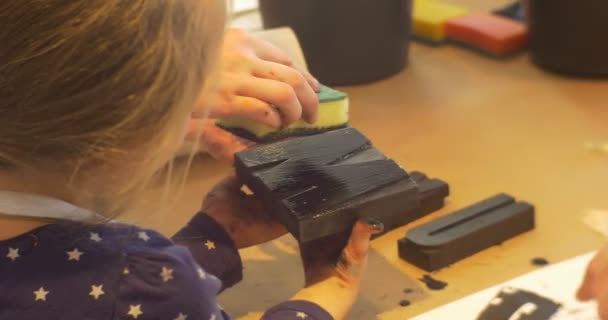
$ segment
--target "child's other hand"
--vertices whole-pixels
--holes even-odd
[[[239,117],[244,117],[276,128],[285,127],[301,118],[313,124],[316,120],[319,102],[316,92],[321,88],[318,82],[309,72],[294,65],[286,53],[268,42],[239,29],[230,29],[226,31],[221,54],[219,77],[211,82],[209,93],[203,95],[194,111],[194,117],[201,116],[208,112],[210,118]]]
[[[577,298],[582,301],[598,300],[598,313],[601,320],[608,320],[608,246],[600,250],[592,260],[588,266],[586,272],[583,282],[577,293]]]
[[[306,287],[297,293],[291,300],[306,300],[318,304],[330,313],[336,320],[344,318],[354,303],[358,295],[362,276],[365,271],[370,243],[372,235],[382,232],[384,226],[380,222],[373,220],[359,221],[354,225],[351,234],[337,235],[330,238],[313,241],[309,243],[301,244],[302,258],[306,275]],[[344,242],[345,236],[349,237],[337,261],[335,261],[336,253],[331,251],[332,245],[322,245],[322,241]]]
[[[216,185],[206,196],[203,202],[202,211],[222,225],[233,241],[238,249],[244,248],[264,243],[275,239],[287,233],[286,228],[275,219],[271,212],[267,211],[257,199],[252,195],[247,194],[241,190],[243,185],[235,176],[229,176]]]
[[[214,120],[210,119],[191,119],[187,133],[186,140],[195,142],[198,135],[198,144],[201,150],[206,152],[216,159],[231,164],[234,162],[234,154],[244,150],[255,145],[255,143],[249,140],[236,136],[229,132],[217,126]],[[188,155],[191,151],[192,145],[186,144],[179,153],[179,155]]]

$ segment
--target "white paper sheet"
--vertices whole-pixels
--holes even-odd
[[[232,0],[232,9],[234,14],[236,14],[256,9],[258,6],[258,0]]]
[[[564,305],[550,320],[599,320],[596,314],[596,303],[579,303],[575,298],[575,294],[582,280],[587,265],[596,252],[592,252],[530,273],[493,287],[487,289],[424,314],[410,320],[445,320],[449,319],[468,320],[474,320],[503,287],[510,287],[530,291],[553,300]]]

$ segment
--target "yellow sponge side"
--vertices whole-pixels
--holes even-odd
[[[348,122],[348,108],[349,102],[347,97],[340,100],[324,102],[319,104],[319,112],[317,122],[311,124],[303,120],[299,120],[293,123],[289,127],[282,129],[276,129],[257,122],[241,118],[227,118],[218,120],[217,124],[221,127],[228,129],[239,129],[247,131],[259,139],[264,139],[264,137],[271,134],[280,136],[281,135],[289,136],[290,133],[300,129],[314,129],[333,128],[346,125]]]
[[[460,7],[442,3],[438,1],[430,0],[414,0],[413,21],[413,33],[426,39],[438,42],[445,40],[445,23],[450,19],[468,14],[468,10]]]

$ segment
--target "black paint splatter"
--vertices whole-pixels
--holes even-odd
[[[407,288],[402,291],[406,294],[410,294],[415,292],[415,290],[411,288]]]
[[[418,279],[422,282],[425,283],[427,287],[431,290],[443,290],[448,285],[447,283],[433,278],[429,275],[424,275],[422,279]]]
[[[406,307],[412,304],[411,303],[409,300],[401,300],[399,303],[400,306],[402,307]]]
[[[544,266],[549,264],[549,261],[546,259],[541,257],[537,257],[537,258],[532,259],[531,263],[536,266]]]
[[[536,320],[550,320],[556,312],[561,308],[561,304],[539,295],[535,293],[513,288],[503,288],[495,297],[492,301],[497,302],[488,304],[484,310],[478,315],[477,320],[512,319],[514,314],[518,313],[525,304],[531,304],[536,307],[530,314],[522,315],[517,319]]]

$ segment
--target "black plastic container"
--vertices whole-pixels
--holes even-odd
[[[531,56],[534,63],[548,70],[568,75],[587,77],[608,77],[608,0],[527,0],[527,18],[529,26]]]
[[[397,74],[406,66],[408,58],[408,50],[411,27],[412,0],[260,0],[260,8],[265,28],[288,26],[292,28],[298,36],[311,71],[320,81],[328,85],[349,85],[367,83]]]

